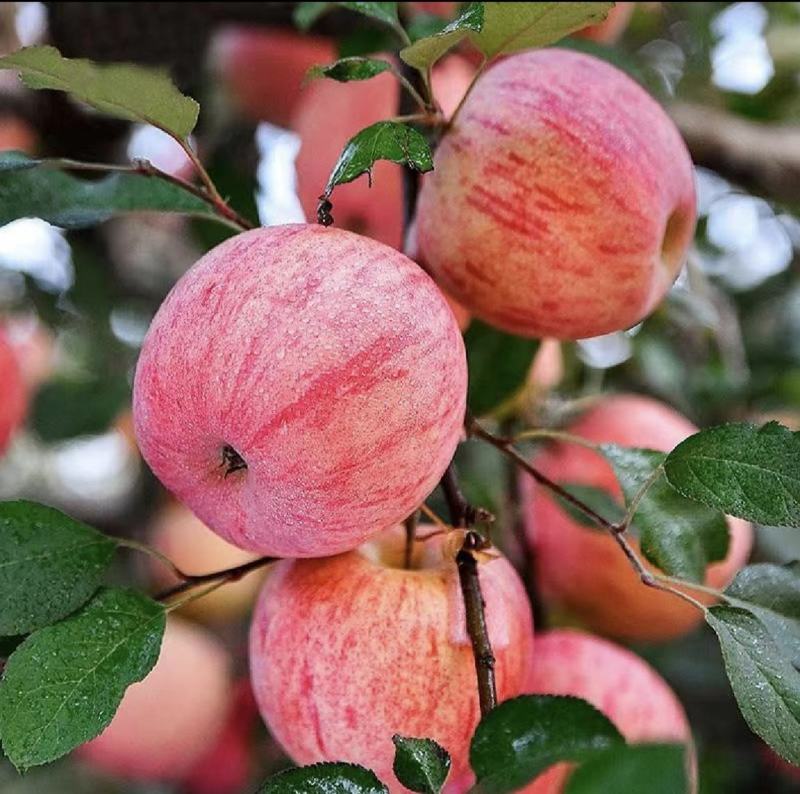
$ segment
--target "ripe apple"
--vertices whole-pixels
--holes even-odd
[[[435,279],[474,315],[511,333],[576,340],[630,327],[654,310],[681,269],[695,225],[695,195],[691,160],[675,126],[655,100],[620,70],[591,56],[562,49],[545,49],[513,55],[500,61],[479,79],[434,155],[435,170],[423,176],[418,211],[419,250]]]
[[[394,734],[434,738],[452,755],[452,780],[467,773],[469,740],[479,718],[475,671],[452,544],[440,536],[416,542],[412,569],[403,568],[404,528],[396,527],[349,553],[326,559],[281,561],[270,571],[253,619],[250,641],[251,674],[257,702],[270,731],[295,762],[305,764],[328,760],[350,761],[370,767],[394,792],[403,791],[392,772]],[[532,621],[524,587],[507,560],[498,556],[480,564],[479,571],[489,633],[496,659],[497,692],[501,700],[522,693],[532,646]]]
[[[204,256],[178,283],[157,313],[143,346],[134,382],[134,421],[141,453],[161,481],[208,526],[234,545],[271,556],[320,556],[352,549],[372,534],[405,518],[429,494],[449,463],[461,434],[465,408],[466,366],[463,341],[452,314],[432,280],[403,253],[343,230],[303,224],[262,228],[231,238]]]
[[[185,506],[177,502],[172,502],[164,507],[157,515],[149,532],[150,545],[165,555],[186,574],[199,574],[234,567],[255,559],[256,555],[231,544],[209,529]],[[263,578],[263,571],[255,571],[235,582],[228,583],[207,595],[184,606],[181,611],[188,616],[206,622],[212,623],[232,620],[247,614],[253,606]],[[154,558],[149,558],[153,577],[160,587],[165,588],[177,583],[169,569]]]
[[[2,384],[2,399],[0,399],[0,455],[6,450],[13,434],[23,422],[27,408],[28,399],[27,390],[18,358],[4,330],[0,327],[0,384]]]
[[[231,694],[230,659],[224,647],[207,631],[175,617],[169,617],[157,665],[144,680],[129,687],[113,720],[100,736],[78,749],[79,757],[92,767],[115,776],[142,781],[181,780],[217,739],[224,726]]]
[[[629,640],[664,641],[686,633],[702,620],[700,611],[671,594],[649,588],[643,584],[615,543],[607,534],[581,525],[570,517],[553,498],[526,475],[521,480],[522,509],[528,538],[534,551],[537,581],[544,598],[573,614],[594,631]],[[668,451],[697,430],[688,420],[667,406],[647,397],[632,395],[606,396],[568,428],[568,432],[594,442]],[[586,485],[607,490],[621,501],[621,492],[611,467],[602,455],[578,444],[551,444],[533,459],[533,465],[560,484]],[[706,583],[713,588],[724,588],[746,561],[752,544],[752,525],[737,519],[729,519],[730,545],[726,559],[708,566]],[[707,600],[702,594],[692,593],[700,600]],[[631,538],[631,544],[638,550],[637,540]]]
[[[631,2],[616,2],[609,12],[605,20],[595,25],[589,26],[572,34],[575,36],[606,44],[612,44],[618,40],[626,28],[634,11],[635,3]]]
[[[562,380],[564,376],[564,362],[561,343],[554,339],[543,339],[534,357],[528,376],[529,387],[540,394],[545,394],[553,390]]]
[[[20,151],[32,156],[37,148],[38,143],[36,133],[29,123],[20,117],[10,115],[0,116],[0,151],[7,151],[11,150]]]
[[[630,743],[679,743],[687,745],[687,764],[690,776],[695,777],[695,760],[690,727],[682,706],[666,682],[643,660],[629,650],[589,634],[572,630],[554,630],[536,636],[536,652],[532,658],[528,684],[529,693],[574,696],[588,701],[607,716]],[[568,764],[559,764],[552,767],[523,789],[524,794],[559,794],[563,791],[570,769]]]
[[[303,142],[296,161],[298,196],[308,219],[315,219],[318,200],[347,141],[363,128],[397,115],[400,88],[395,75],[385,72],[368,80],[343,84],[327,79],[320,79],[304,88],[291,125]],[[361,233],[397,248],[402,246],[402,172],[395,164],[380,160],[373,169],[372,183],[364,176],[350,183],[335,187],[333,195],[333,216],[338,227]],[[469,85],[474,70],[462,57],[450,56],[434,69],[432,80],[433,91],[445,115],[452,113]]]
[[[335,44],[332,40],[283,30],[242,26],[231,26],[222,29],[213,40],[211,50],[212,67],[230,94],[236,107],[244,114],[255,120],[265,120],[284,127],[288,127],[298,100],[302,83],[309,68],[314,65],[333,62],[337,57]]]

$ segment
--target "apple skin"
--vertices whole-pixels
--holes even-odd
[[[0,120],[0,151],[7,151],[12,150],[19,151],[32,155],[38,147],[38,141],[36,133],[31,125],[23,119],[15,116],[2,116]]]
[[[574,36],[605,44],[613,44],[619,39],[627,27],[635,7],[635,2],[617,2],[610,10],[605,20],[598,24],[586,27],[574,33]]]
[[[186,507],[178,502],[171,502],[158,512],[149,530],[150,545],[165,555],[186,574],[201,574],[242,565],[258,556],[231,544],[209,529]],[[263,571],[256,571],[248,574],[238,581],[228,583],[200,599],[187,603],[179,612],[202,622],[213,624],[234,620],[247,614],[254,605],[264,575]],[[149,559],[153,579],[162,590],[178,582],[164,564],[153,558]]]
[[[78,756],[89,766],[117,777],[143,781],[180,781],[213,744],[223,729],[231,696],[230,659],[225,649],[214,636],[203,629],[172,616],[168,620],[159,658],[154,668],[144,680],[129,687],[113,720],[101,735],[78,749]]]
[[[343,230],[301,224],[258,229],[230,239],[204,256],[176,285],[156,315],[142,349],[134,382],[134,422],[140,450],[158,478],[211,529],[241,548],[273,556],[321,556],[353,549],[369,536],[402,520],[431,492],[448,464],[462,433],[467,379],[464,345],[457,324],[435,284],[416,264],[394,249]],[[226,445],[244,459],[248,468],[230,472],[224,457]]]
[[[687,765],[692,779],[696,778],[696,763],[690,727],[682,706],[669,686],[645,661],[627,649],[580,631],[561,629],[536,635],[536,651],[531,664],[528,686],[528,693],[575,696],[586,700],[606,715],[616,726],[629,743],[678,743],[687,745]],[[556,764],[522,790],[523,794],[562,794],[570,771],[569,764]]]
[[[349,761],[369,767],[395,792],[405,791],[392,772],[394,734],[433,738],[448,750],[452,758],[451,780],[459,780],[468,770],[468,743],[479,718],[475,670],[454,557],[457,546],[437,537],[416,544],[415,570],[402,569],[403,527],[394,527],[353,552],[326,559],[282,561],[270,571],[253,619],[250,641],[250,668],[256,699],[271,733],[295,762],[305,764],[330,760]],[[498,695],[501,700],[522,693],[533,643],[532,622],[527,596],[517,574],[503,557],[480,563],[479,571],[490,639],[495,654]]]
[[[212,68],[226,87],[239,111],[253,120],[265,120],[284,127],[288,127],[301,94],[301,86],[308,70],[312,65],[332,63],[337,58],[335,42],[323,37],[311,36],[283,30],[242,26],[231,26],[222,29],[215,37],[211,49]]]
[[[31,392],[51,377],[55,371],[57,360],[56,343],[53,333],[34,315],[19,314],[7,316],[0,323],[0,334],[4,333],[7,341],[14,350],[25,384]]]
[[[701,622],[702,612],[673,595],[645,587],[611,537],[597,530],[582,526],[569,517],[553,498],[525,475],[520,482],[523,515],[528,539],[534,552],[537,582],[545,599],[569,612],[591,629],[602,634],[633,641],[666,641],[685,634]],[[692,423],[669,407],[653,399],[632,394],[604,397],[568,428],[567,432],[597,443],[609,443],[667,451],[698,430]],[[621,492],[611,467],[601,455],[579,445],[556,443],[548,446],[532,460],[533,465],[559,483],[587,485],[607,490],[621,501]],[[752,544],[752,526],[742,520],[729,518],[730,546],[726,559],[708,566],[706,584],[715,588],[724,588],[747,560]],[[696,599],[709,603],[707,595],[691,592]],[[638,551],[638,541],[630,539],[631,545]]]
[[[25,418],[28,402],[28,395],[21,367],[16,354],[4,330],[0,327],[0,381],[3,391],[0,401],[0,455],[6,450],[12,437]]]
[[[544,49],[507,56],[479,79],[435,153],[433,171],[423,176],[418,211],[419,248],[434,278],[475,316],[504,330],[523,336],[574,339],[594,336],[630,327],[648,315],[661,301],[682,267],[695,227],[695,193],[691,160],[677,129],[657,102],[623,72],[591,56],[562,49]]]

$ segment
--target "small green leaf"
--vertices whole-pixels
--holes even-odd
[[[564,794],[607,794],[611,792],[646,792],[650,794],[687,794],[690,790],[686,767],[686,748],[681,745],[659,744],[639,744],[612,749],[587,761],[571,774]]]
[[[36,46],[25,48],[0,58],[0,69],[17,69],[25,85],[33,89],[52,89],[66,92],[107,114],[128,120],[151,124],[184,141],[196,126],[199,110],[197,102],[179,92],[166,72],[131,64],[97,64],[88,60],[64,58],[53,46]]]
[[[741,712],[751,729],[764,740],[780,755],[794,764],[800,764],[800,674],[786,657],[762,622],[748,610],[730,606],[718,605],[706,610],[706,620],[718,636],[728,677]]]
[[[582,484],[560,483],[562,488],[576,498],[594,510],[609,521],[615,523],[622,521],[625,516],[625,511],[609,492],[603,489]],[[557,497],[559,506],[575,521],[588,528],[597,529],[597,524],[576,507],[561,497]]]
[[[296,4],[293,13],[293,22],[298,29],[304,32],[310,29],[319,18],[335,7],[335,3],[331,2],[301,2]]]
[[[507,2],[484,3],[484,19],[481,31],[469,35],[474,44],[488,57],[549,45],[558,41],[573,31],[601,22],[613,6],[614,2],[527,2],[523,3]]]
[[[439,31],[425,37],[419,38],[411,45],[400,51],[400,57],[408,64],[420,70],[424,70],[430,67],[446,53],[464,39],[470,32],[477,33],[481,31],[484,23],[484,6],[493,4],[475,3],[469,3],[457,18],[445,26]]]
[[[491,412],[512,396],[525,384],[532,361],[539,344],[537,340],[523,338],[505,333],[477,320],[473,319],[464,337],[467,354],[469,375],[468,402],[471,411],[478,416]]]
[[[639,534],[642,552],[647,559],[666,574],[697,582],[703,581],[708,562],[723,560],[727,554],[729,539],[727,522],[721,513],[686,499],[669,485],[660,469],[666,458],[665,453],[644,449],[628,448],[609,444],[601,446],[601,450],[612,465],[628,506],[651,477],[656,477],[639,503],[634,519]]]
[[[771,422],[759,428],[746,423],[730,424],[702,431],[686,439],[669,454],[665,462],[665,471],[671,485],[685,496],[732,515],[765,525],[800,527],[800,432],[792,432],[776,422]]]
[[[769,630],[777,644],[782,646],[796,668],[800,669],[800,561],[783,566],[764,563],[744,567],[725,591],[725,599],[733,605],[746,609],[756,615]]]
[[[135,173],[114,173],[96,181],[79,179],[54,167],[47,161],[33,160],[18,152],[0,152],[0,226],[21,218],[37,217],[67,229],[87,228],[103,222],[118,214],[142,211],[175,212],[220,221],[205,202],[177,185],[158,178]]]
[[[306,79],[315,79],[323,77],[327,77],[340,82],[359,81],[369,79],[381,73],[392,69],[392,65],[385,60],[365,57],[350,57],[341,59],[329,65],[315,65],[308,70]]]
[[[388,794],[388,790],[371,771],[358,765],[336,762],[331,762],[291,769],[281,772],[267,780],[257,794]]]
[[[20,771],[56,759],[95,737],[110,723],[128,686],[143,679],[150,671],[157,660],[166,621],[164,607],[136,592],[116,589],[103,589],[76,614],[61,622],[39,630],[27,638],[9,658],[0,687],[0,736],[5,754]]]
[[[430,171],[433,167],[432,154],[428,143],[421,134],[408,125],[384,120],[361,130],[346,145],[332,172],[324,193],[329,196],[335,186],[352,181],[364,173],[368,174],[371,180],[371,172],[375,162],[379,160],[388,160],[420,172]]]
[[[116,549],[114,541],[91,527],[47,506],[25,501],[0,502],[0,604],[0,635],[24,634],[63,618],[89,600],[98,587]]]
[[[399,28],[399,22],[397,10],[397,2],[339,2],[338,5],[342,7],[359,13],[363,15],[377,20],[394,28]]]
[[[438,794],[446,781],[451,765],[451,760],[447,751],[433,740],[403,737],[395,734],[393,741],[396,749],[393,767],[393,771],[400,782],[407,788],[421,794]]]
[[[585,701],[573,697],[542,695],[527,695],[503,702],[482,719],[473,737],[470,752],[470,763],[477,776],[478,785],[475,790],[489,794],[503,794],[517,790],[554,763],[561,761],[583,761],[602,751],[624,744],[624,740],[614,725],[599,711]]]
[[[448,24],[447,20],[441,16],[433,14],[423,13],[419,13],[407,22],[406,27],[407,32],[412,42],[425,38],[439,34]]]

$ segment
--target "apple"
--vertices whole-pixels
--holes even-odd
[[[158,512],[149,531],[150,545],[165,555],[186,574],[200,574],[238,566],[256,558],[255,554],[243,550],[229,543],[206,527],[188,508],[178,502],[171,502]],[[255,571],[234,582],[230,582],[205,596],[187,604],[181,610],[185,615],[209,623],[229,621],[247,614],[253,605],[263,579],[263,571]],[[177,583],[175,578],[164,564],[153,558],[149,558],[153,579],[162,589]]]
[[[616,2],[609,12],[605,20],[595,25],[589,26],[572,34],[575,36],[606,44],[612,44],[620,38],[627,26],[634,11],[635,3],[631,2]]]
[[[594,631],[627,640],[664,641],[685,634],[702,620],[701,612],[674,595],[645,586],[608,533],[581,525],[570,517],[549,493],[524,474],[520,483],[522,507],[527,536],[535,555],[536,581],[545,599],[572,614]],[[609,443],[668,451],[697,430],[692,423],[669,407],[651,398],[630,394],[604,397],[569,427],[567,432],[596,443]],[[607,490],[621,502],[621,492],[611,467],[601,454],[576,444],[556,443],[548,446],[531,461],[543,473],[561,484],[586,485]],[[729,519],[730,545],[726,559],[712,564],[707,569],[706,584],[714,588],[723,589],[746,562],[752,543],[752,525],[737,519]],[[701,594],[691,592],[700,601],[708,600]],[[638,550],[637,540],[630,538],[631,545]]]
[[[36,133],[30,124],[22,118],[11,115],[5,115],[0,118],[0,151],[7,151],[11,150],[20,151],[31,156],[37,148],[38,142]]]
[[[455,16],[459,4],[456,2],[410,2],[406,4],[411,11],[416,14],[425,14],[442,17],[449,19]]]
[[[528,376],[528,384],[530,388],[539,394],[545,394],[551,391],[560,384],[564,376],[564,363],[561,343],[554,339],[543,339],[534,357]]]
[[[627,75],[594,57],[561,48],[518,53],[502,60],[480,77],[435,153],[433,171],[423,176],[418,211],[419,249],[434,278],[475,316],[504,330],[524,336],[579,339],[631,327],[650,313],[664,296],[681,269],[695,226],[695,195],[691,160],[677,129],[657,102]]]
[[[55,369],[56,361],[55,340],[52,332],[33,314],[8,315],[0,324],[7,340],[14,349],[25,384],[30,391],[34,390],[51,377]]]
[[[284,127],[288,127],[300,95],[300,89],[308,69],[313,65],[333,62],[337,58],[335,42],[325,38],[276,29],[241,26],[227,26],[216,35],[211,46],[211,66],[229,93],[237,109],[254,120],[266,120]]]
[[[224,647],[207,631],[172,616],[168,619],[158,663],[144,680],[129,687],[113,720],[100,736],[78,749],[78,755],[89,766],[115,776],[140,781],[180,781],[215,742],[223,730],[231,694],[230,659]]]
[[[2,399],[0,399],[0,455],[4,452],[8,446],[13,435],[22,423],[25,417],[28,401],[27,390],[19,361],[5,331],[0,327],[0,382],[3,388]]]
[[[250,639],[250,668],[256,700],[271,733],[294,761],[300,764],[337,760],[361,764],[374,770],[393,792],[404,791],[393,774],[393,734],[433,738],[448,750],[452,758],[451,779],[460,779],[468,770],[468,747],[480,716],[472,648],[465,627],[463,600],[454,558],[458,547],[440,535],[415,543],[412,568],[403,568],[404,529],[396,526],[353,551],[328,559],[280,561],[270,572],[253,617]],[[490,638],[495,656],[498,696],[501,700],[522,693],[532,647],[532,619],[524,587],[510,564],[499,555],[480,563],[479,572]]]
[[[307,218],[315,219],[317,205],[331,172],[348,140],[364,128],[397,115],[400,89],[395,75],[385,72],[368,80],[341,84],[329,79],[319,79],[303,89],[291,126],[303,141],[296,161],[298,195]],[[371,237],[399,249],[402,242],[403,194],[401,169],[391,162],[379,161],[374,167],[371,181],[365,176],[335,188],[332,196],[335,225]],[[446,117],[453,111],[469,86],[474,70],[461,56],[449,56],[433,70],[432,89]]]
[[[687,766],[691,779],[696,777],[696,763],[690,727],[681,703],[666,682],[642,659],[627,649],[580,631],[560,629],[536,635],[536,652],[532,658],[527,691],[532,694],[549,694],[579,697],[587,701],[608,716],[629,743],[678,743],[687,745]],[[557,763],[522,790],[526,794],[562,794],[571,766]]]
[[[204,256],[177,284],[159,310],[143,344],[134,382],[134,422],[141,453],[159,479],[211,529],[241,548],[272,556],[320,556],[353,549],[369,536],[404,519],[425,499],[445,471],[462,433],[467,378],[464,343],[453,316],[433,281],[412,261],[394,249],[343,230],[300,224],[257,229],[231,238]]]

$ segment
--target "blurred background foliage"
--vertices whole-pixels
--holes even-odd
[[[532,423],[553,423],[577,401],[603,390],[635,390],[657,395],[702,426],[730,420],[777,418],[796,430],[800,424],[800,3],[644,3],[637,3],[629,26],[614,46],[578,39],[564,42],[611,61],[641,82],[667,106],[686,138],[698,168],[699,222],[693,256],[661,309],[630,331],[561,346],[562,362],[545,382],[525,393],[523,409]],[[34,218],[0,227],[0,320],[20,353],[32,396],[27,423],[0,464],[0,498],[26,497],[53,504],[112,533],[143,539],[168,500],[139,458],[132,432],[129,403],[132,371],[148,323],[171,285],[200,254],[229,234],[223,227],[176,217],[128,217],[112,220],[96,230],[66,233]],[[168,68],[182,89],[202,102],[196,145],[222,191],[242,214],[264,223],[303,218],[293,187],[293,161],[300,143],[295,134],[269,122],[286,115],[279,107],[270,120],[239,112],[211,54],[222,31],[232,25],[291,30],[292,3],[141,3],[0,3],[0,46],[6,52],[31,43],[50,42],[67,56],[158,65]],[[739,717],[711,633],[702,629],[684,640],[659,647],[637,648],[671,681],[687,709],[699,749],[702,794],[798,791],[800,782],[784,774]],[[0,74],[0,147],[111,163],[144,156],[170,171],[184,166],[170,142],[153,130],[103,118],[54,92],[25,93],[11,73]],[[165,793],[173,789],[105,780],[70,759],[20,778],[0,761],[0,790],[3,794],[107,792]],[[510,472],[493,449],[468,443],[458,453],[467,496],[497,513],[504,528],[514,521],[506,504]],[[325,17],[314,34],[333,37],[341,54],[379,52],[389,42],[366,18],[337,12]],[[765,526],[758,531],[756,560],[782,562],[800,557],[798,535]],[[286,762],[254,724],[252,774],[255,781]],[[232,648],[243,648],[247,614],[210,622]],[[116,571],[120,580],[153,589],[153,575],[136,558]],[[523,554],[505,530],[498,539],[519,563]]]

